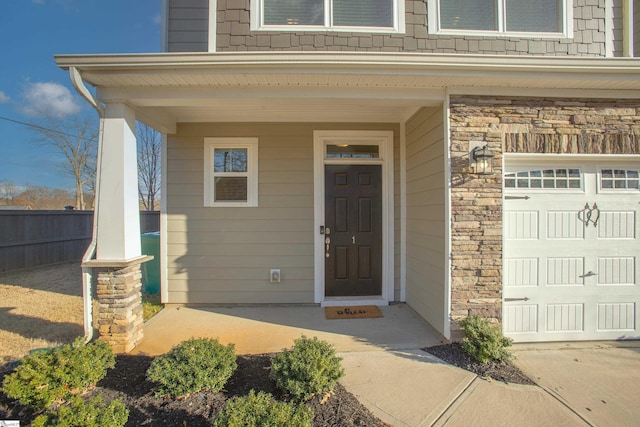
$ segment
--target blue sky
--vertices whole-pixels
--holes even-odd
[[[70,82],[68,74],[56,66],[53,55],[58,54],[126,53],[160,52],[160,24],[161,0],[0,0],[0,117],[28,123],[37,123],[40,119],[38,111],[46,110],[58,117],[67,118],[76,115],[86,115],[97,121],[97,114],[77,95]],[[73,180],[61,171],[62,157],[53,150],[36,142],[36,135],[26,127],[0,118],[0,181],[11,181],[17,185],[35,185],[73,189]]]

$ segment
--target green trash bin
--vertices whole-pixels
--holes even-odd
[[[154,257],[154,259],[142,264],[142,268],[144,288],[144,292],[148,294],[160,294],[160,231],[141,234],[141,249],[143,255],[150,255]]]

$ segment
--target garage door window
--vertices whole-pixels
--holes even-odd
[[[582,175],[580,169],[556,168],[558,169],[549,169],[533,170],[514,172],[505,174],[505,188],[547,189],[582,189]]]
[[[601,169],[600,174],[600,187],[604,190],[638,190],[640,187],[639,172],[638,170],[616,169]]]

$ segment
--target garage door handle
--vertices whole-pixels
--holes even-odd
[[[596,276],[598,275],[592,271],[590,271],[585,274],[578,277],[583,278],[589,277]]]
[[[530,299],[527,297],[523,297],[525,298],[505,298],[505,302],[522,301],[527,301]]]

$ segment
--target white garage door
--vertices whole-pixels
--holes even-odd
[[[538,341],[627,339],[640,337],[637,311],[640,303],[638,260],[640,253],[640,216],[639,163],[569,161],[563,156],[553,156],[556,160],[525,164],[507,160],[505,167],[503,309],[504,334],[519,342]]]

